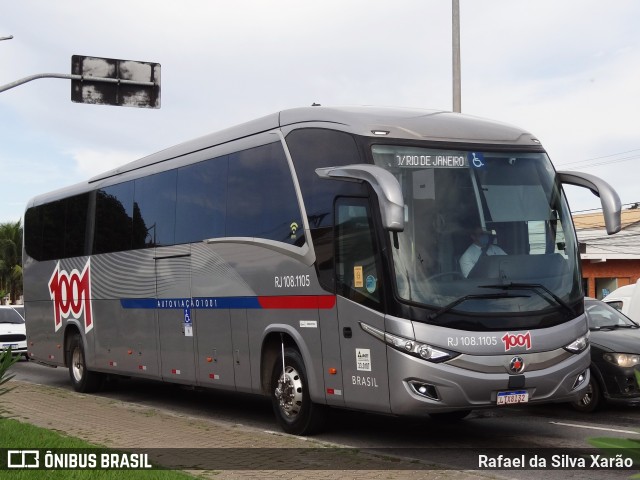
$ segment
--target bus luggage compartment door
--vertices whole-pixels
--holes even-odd
[[[161,370],[162,378],[167,382],[195,384],[195,365],[194,338],[197,328],[194,321],[194,311],[190,308],[191,294],[191,272],[190,245],[185,245],[171,247],[157,248],[155,257],[157,309]]]

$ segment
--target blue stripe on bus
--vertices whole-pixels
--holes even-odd
[[[145,309],[156,308],[156,299],[120,299],[121,307],[127,309]]]
[[[173,298],[155,299],[151,298],[139,299],[120,299],[122,308],[129,309],[182,309],[186,308],[197,309],[258,309],[262,308],[257,297],[208,297],[204,298]]]

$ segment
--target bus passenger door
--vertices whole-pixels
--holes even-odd
[[[160,356],[162,378],[166,381],[191,384],[195,382],[195,366],[194,337],[196,333],[196,327],[193,321],[194,313],[191,307],[191,259],[190,244],[170,247],[157,248],[155,257],[156,275],[156,291]]]
[[[335,249],[338,323],[340,339],[345,406],[384,412],[390,412],[386,349],[385,344],[362,329],[361,322],[384,332],[384,315],[381,307],[383,286],[379,248],[376,244],[370,206],[368,200],[363,198],[341,198],[336,201],[335,221],[336,225],[336,238]]]

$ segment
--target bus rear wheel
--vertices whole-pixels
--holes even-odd
[[[278,357],[273,367],[271,381],[271,398],[273,410],[280,425],[285,432],[294,435],[309,435],[318,432],[326,417],[326,407],[312,402],[309,394],[306,370],[300,354],[295,348],[284,348],[284,373],[283,368],[282,356]]]
[[[72,384],[75,391],[83,393],[90,393],[99,390],[103,380],[103,375],[98,373],[89,371],[87,368],[83,343],[80,334],[76,333],[71,337],[69,344],[68,357],[67,363]]]

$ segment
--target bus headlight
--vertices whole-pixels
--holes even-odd
[[[563,347],[568,351],[575,354],[579,353],[585,350],[589,345],[589,337],[588,333],[578,338],[567,346]]]
[[[361,321],[360,324],[361,328],[366,332],[377,338],[393,348],[400,351],[421,359],[427,360],[431,362],[438,363],[446,361],[459,355],[458,353],[446,350],[440,347],[436,347],[410,339],[384,332]]]

